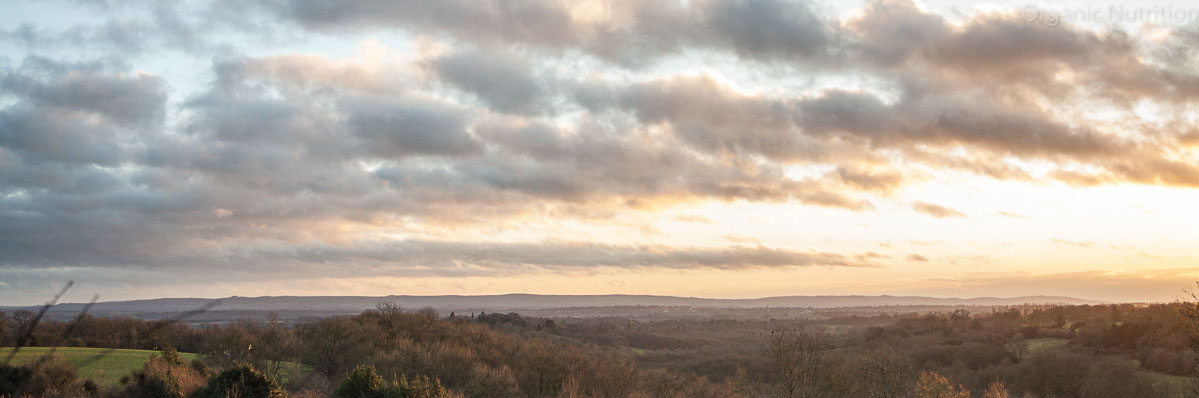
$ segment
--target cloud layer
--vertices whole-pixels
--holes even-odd
[[[310,266],[421,269],[432,275],[605,267],[716,268],[878,265],[857,254],[764,247],[706,247],[682,244],[564,243],[541,236],[499,241],[429,236],[425,228],[477,230],[513,220],[592,221],[695,202],[766,202],[871,212],[882,202],[908,203],[913,210],[939,219],[971,215],[940,204],[943,198],[902,198],[905,186],[929,182],[929,168],[983,178],[1081,185],[1140,184],[1199,187],[1193,99],[1199,94],[1195,32],[1182,28],[1161,28],[1149,33],[1026,21],[1013,9],[949,18],[901,0],[870,1],[850,16],[834,16],[805,1],[748,0],[568,2],[555,0],[341,2],[261,0],[234,14],[224,2],[95,6],[96,19],[65,29],[22,23],[0,34],[0,39],[25,51],[0,61],[0,267],[188,267],[242,264],[272,271]],[[403,36],[409,48],[399,60],[345,59],[334,54],[290,51],[288,40],[339,40],[373,34]],[[144,70],[145,54],[168,54],[197,61],[204,77],[186,83]]]

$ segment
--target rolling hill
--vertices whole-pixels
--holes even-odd
[[[700,309],[733,308],[826,308],[904,306],[1003,306],[1027,304],[1096,304],[1100,302],[1069,297],[1047,296],[956,298],[943,298],[912,296],[787,296],[745,299],[723,299],[643,295],[557,295],[508,294],[496,295],[463,296],[459,295],[429,296],[394,295],[390,296],[291,296],[233,297],[217,299],[193,298],[169,298],[96,303],[88,312],[100,316],[132,316],[144,318],[168,318],[174,315],[206,307],[208,312],[229,314],[274,312],[285,314],[289,318],[352,314],[375,307],[380,303],[394,303],[404,308],[433,308],[441,312],[455,311],[466,313],[476,311],[523,311],[562,308],[649,306],[668,307],[686,307]],[[86,306],[81,303],[65,303],[54,306],[49,313],[52,318],[62,318],[76,314]],[[5,312],[22,309],[37,309],[37,307],[0,307]]]

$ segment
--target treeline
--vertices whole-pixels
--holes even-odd
[[[1190,397],[1196,361],[1192,332],[1195,319],[1185,316],[1186,305],[1029,306],[974,312],[892,314],[797,320],[691,319],[642,322],[619,318],[552,320],[497,313],[442,317],[432,310],[408,311],[386,304],[354,316],[333,317],[293,325],[274,320],[195,326],[172,322],[83,316],[73,322],[44,321],[30,331],[36,313],[0,314],[0,329],[5,345],[152,349],[164,352],[116,388],[105,389],[69,377],[68,366],[51,359],[34,366],[0,368],[0,392],[26,391],[71,391],[66,396],[120,397],[200,397],[249,379],[265,393],[312,397],[642,397],[1025,397]],[[174,350],[202,354],[191,364],[179,360]]]
[[[1184,304],[1122,305],[1091,306],[1028,306],[981,314],[962,312],[907,317],[890,325],[866,329],[861,341],[849,344],[880,344],[904,351],[923,369],[936,372],[978,394],[997,380],[1016,396],[1055,397],[1155,397],[1194,396],[1195,380],[1163,376],[1195,376],[1196,355],[1191,334],[1193,321],[1183,315]]]
[[[1196,364],[1193,335],[1195,320],[1184,315],[1185,303],[1148,305],[1031,306],[936,313],[889,314],[801,320],[685,319],[643,322],[612,318],[559,323],[558,333],[573,339],[606,346],[628,346],[644,351],[636,357],[639,364],[702,375],[716,381],[735,377],[739,371],[763,397],[781,385],[777,364],[767,361],[760,348],[771,340],[771,331],[804,330],[819,348],[807,351],[810,378],[801,384],[816,391],[837,391],[825,394],[808,391],[796,396],[879,396],[845,392],[870,388],[871,380],[888,379],[896,392],[911,391],[923,372],[932,372],[973,396],[982,396],[999,385],[1017,397],[1161,397],[1194,396]]]
[[[44,321],[21,343],[28,345],[160,349],[178,349],[202,354],[202,362],[188,365],[159,360],[151,361],[141,376],[132,377],[129,385],[136,386],[136,380],[156,380],[145,375],[169,374],[192,381],[211,377],[214,370],[250,367],[269,380],[277,380],[295,396],[328,396],[337,390],[341,382],[357,368],[367,366],[378,374],[390,376],[392,387],[378,389],[377,394],[386,394],[418,379],[468,397],[617,397],[640,396],[665,397],[729,397],[727,386],[692,375],[637,368],[628,352],[568,341],[553,341],[555,335],[535,332],[537,328],[553,329],[552,321],[527,320],[514,314],[445,319],[430,311],[405,312],[394,306],[383,305],[355,316],[333,317],[291,327],[279,322],[244,322],[196,327],[177,323],[83,317],[79,323]],[[8,341],[15,342],[25,336],[26,314],[15,314],[16,323],[9,317]],[[106,393],[110,396],[144,396],[122,392],[147,390],[132,387]],[[165,383],[191,385],[191,392],[201,391],[197,384],[174,380]],[[504,327],[526,333],[506,333],[496,329]],[[41,369],[57,369],[52,362]]]
[[[20,309],[10,315],[0,312],[0,346],[51,346],[147,349],[154,350],[166,343],[172,344],[185,352],[197,352],[204,331],[180,323],[168,321],[148,321],[126,317],[102,318],[84,314],[69,323],[38,318],[35,312]]]

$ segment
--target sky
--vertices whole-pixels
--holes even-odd
[[[1173,301],[1199,278],[1199,7],[1184,1],[1026,3],[1022,2],[733,0],[533,0],[355,1],[280,0],[3,2],[0,18],[0,305],[39,305],[72,280],[66,301],[278,295],[645,294],[730,298],[800,295],[882,294],[951,297],[1054,295],[1112,301]]]

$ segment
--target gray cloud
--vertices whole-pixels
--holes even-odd
[[[819,55],[827,55],[834,33],[831,26],[812,11],[806,2],[775,0],[728,0],[713,2],[707,12],[710,18],[708,22],[715,34],[728,41],[727,46],[737,53],[762,58],[807,58]]]
[[[868,92],[831,89],[813,95],[791,98],[738,94],[705,76],[665,79],[628,85],[579,84],[572,94],[581,105],[594,112],[622,111],[644,124],[666,126],[672,134],[695,149],[718,156],[746,157],[760,154],[780,162],[793,164],[835,162],[845,171],[860,162],[875,163],[867,151],[845,150],[845,141],[902,151],[911,159],[938,166],[954,168],[1003,179],[1031,179],[1026,171],[1004,163],[1004,156],[1060,162],[1083,162],[1107,171],[1091,178],[1096,182],[1133,181],[1154,184],[1188,185],[1196,182],[1197,170],[1186,164],[1162,158],[1157,146],[1059,119],[1039,106],[963,93],[938,91],[918,86],[891,104]],[[872,186],[844,171],[838,177],[852,188],[888,190],[897,186],[904,177],[889,172],[892,183]],[[933,149],[967,148],[972,152],[967,158],[928,150]],[[1072,181],[1063,173],[1054,173],[1066,181]]]
[[[1082,157],[1123,153],[1124,148],[1132,144],[1082,128],[1073,128],[1050,117],[1037,108],[1020,108],[1006,105],[1001,102],[958,95],[937,95],[908,98],[890,106],[868,93],[834,90],[824,92],[820,96],[801,100],[798,106],[805,131],[814,134],[841,133],[864,138],[883,145],[907,144],[912,142],[942,144],[964,144],[1023,156],[1042,155],[1070,155]]]
[[[862,190],[874,190],[886,192],[896,189],[905,181],[903,175],[893,171],[887,171],[875,172],[867,170],[860,170],[842,166],[830,173],[846,184]]]
[[[99,21],[79,24],[65,28],[45,28],[29,22],[23,23],[10,30],[0,30],[0,40],[11,41],[32,50],[59,49],[82,50],[81,53],[113,52],[122,57],[158,51],[180,51],[204,54],[217,48],[228,47],[231,43],[222,43],[217,33],[236,32],[253,33],[255,40],[264,41],[274,35],[273,30],[256,25],[253,13],[237,12],[216,2],[177,1],[173,2],[134,2],[118,1],[111,4],[104,2],[79,2],[89,7],[84,10]]]
[[[19,43],[29,48],[42,48],[64,46],[76,46],[88,43],[95,45],[103,45],[124,53],[141,53],[144,49],[144,37],[149,31],[148,27],[138,21],[124,20],[110,20],[99,26],[77,26],[61,32],[54,32],[39,28],[31,24],[22,24],[8,31],[0,31],[0,38]]]
[[[139,134],[162,121],[166,96],[165,89],[159,79],[149,76],[106,72],[103,64],[65,64],[42,58],[30,57],[18,67],[0,71],[0,94],[16,100],[11,105],[0,110],[0,160],[8,166],[0,174],[0,192],[10,193],[22,190],[56,189],[71,194],[102,188],[104,183],[121,178],[112,171],[96,169],[96,166],[114,167],[126,159]]]
[[[326,239],[320,223],[367,223],[377,218],[409,217],[426,222],[484,222],[536,212],[543,201],[600,207],[644,206],[696,199],[788,201],[863,210],[871,205],[819,180],[794,180],[784,176],[780,166],[762,161],[750,169],[681,149],[672,136],[652,135],[636,125],[615,125],[601,118],[569,130],[531,119],[504,117],[383,83],[371,74],[298,56],[217,62],[211,89],[181,103],[186,116],[179,132],[168,133],[163,118],[165,93],[154,76],[65,64],[6,70],[3,87],[20,101],[1,110],[3,162],[14,165],[0,175],[7,192],[21,192],[0,199],[4,266],[135,266],[168,268],[220,263],[236,258],[253,263],[263,251],[237,254],[236,243],[246,240],[269,242],[286,250]],[[611,266],[685,266],[689,262],[711,267],[744,265],[761,258],[764,265],[834,263],[833,258],[758,248],[724,253],[680,249],[662,259],[645,254],[627,255]],[[617,249],[575,245],[545,254],[562,260],[570,249],[593,254]],[[94,167],[124,164],[124,169]],[[338,250],[353,252],[366,249],[350,247]]]
[[[728,270],[815,267],[877,267],[873,256],[859,255],[850,256],[816,251],[796,251],[759,246],[683,247],[656,245],[625,245],[562,241],[527,243],[403,240],[380,242],[357,242],[349,246],[289,244],[230,245],[217,250],[196,251],[190,255],[167,253],[174,263],[105,265],[101,264],[56,266],[35,268],[0,265],[0,280],[21,282],[20,286],[0,286],[0,298],[15,303],[59,289],[66,280],[76,280],[78,291],[110,293],[145,285],[162,295],[172,295],[172,289],[183,284],[201,287],[226,286],[231,283],[252,284],[257,282],[319,284],[329,279],[389,276],[402,278],[536,275],[543,272],[584,273],[600,270],[608,272],[645,269]]]
[[[913,210],[935,217],[940,218],[964,217],[967,215],[957,210],[926,202],[917,201],[912,204]]]
[[[708,76],[672,78],[626,86],[580,85],[575,89],[575,97],[583,106],[597,112],[613,109],[628,112],[643,124],[665,124],[671,127],[671,133],[695,148],[706,152],[739,155],[759,154],[782,160],[796,160],[804,158],[819,160],[834,151],[834,147],[802,135],[795,125],[789,103],[784,99],[740,94],[720,84]]]
[[[402,241],[360,245],[351,249],[328,247],[263,252],[266,258],[279,258],[310,263],[346,263],[350,260],[415,267],[462,268],[475,266],[491,272],[497,270],[520,272],[538,269],[585,269],[597,267],[632,268],[644,268],[648,267],[690,269],[694,268],[733,269],[768,267],[835,266],[866,267],[875,266],[866,260],[872,256],[845,256],[831,253],[794,251],[755,246],[737,246],[725,248],[689,248],[683,247],[614,245],[579,242],[506,243],[412,241]]]
[[[749,57],[765,59],[802,59],[817,60],[829,54],[836,35],[832,24],[815,14],[807,1],[753,0],[708,0],[689,3],[665,3],[639,0],[604,3],[606,17],[595,20],[579,20],[573,16],[571,8],[582,5],[555,0],[489,1],[445,1],[434,5],[416,1],[402,1],[382,3],[363,1],[344,2],[334,6],[316,0],[261,1],[267,10],[282,18],[313,29],[336,31],[373,26],[397,27],[432,33],[448,34],[466,41],[500,43],[524,43],[553,50],[578,49],[623,65],[638,65],[650,60],[679,52],[691,46],[729,51]]]
[[[61,109],[9,108],[0,114],[0,145],[15,156],[29,163],[56,162],[69,162],[91,164],[112,165],[120,160],[123,149],[110,139],[119,135],[119,131],[110,126],[95,123],[84,115]],[[93,134],[79,134],[86,131]]]
[[[117,75],[106,73],[91,65],[70,66],[39,58],[26,59],[20,71],[11,71],[0,77],[0,90],[21,99],[29,105],[62,110],[96,113],[113,122],[124,125],[157,122],[162,116],[166,93],[161,80],[151,75]]]
[[[617,269],[667,268],[672,269],[740,269],[823,266],[840,267],[875,267],[878,255],[871,253],[849,256],[826,252],[789,250],[759,246],[703,247],[679,247],[660,245],[620,245],[584,242],[550,241],[536,243],[400,240],[354,242],[348,245],[274,243],[250,244],[230,244],[215,250],[202,250],[198,247],[182,248],[176,246],[158,247],[159,253],[137,253],[137,262],[110,264],[99,261],[67,261],[63,258],[43,259],[57,265],[49,270],[62,266],[112,268],[142,267],[148,271],[160,272],[175,269],[190,269],[216,273],[237,272],[249,275],[269,275],[280,272],[318,273],[322,277],[369,276],[402,274],[406,276],[481,276],[516,275],[547,271],[582,271],[603,267]],[[26,264],[35,259],[19,257],[11,260]]]
[[[866,58],[883,65],[892,66],[920,61],[929,62],[957,69],[964,73],[989,73],[1031,65],[1053,67],[1054,62],[1079,63],[1088,61],[1093,55],[1110,49],[1102,47],[1102,39],[1094,35],[1078,31],[1067,25],[1055,26],[1045,23],[1030,23],[1015,12],[982,14],[976,15],[959,26],[952,25],[941,16],[920,10],[911,0],[880,0],[868,2],[859,18],[845,23],[860,39],[854,44]]]
[[[428,65],[440,78],[465,91],[476,95],[492,109],[499,111],[523,114],[534,114],[545,113],[553,109],[549,108],[548,89],[543,81],[534,76],[534,65],[525,59],[506,51],[473,49],[453,53],[431,60]]]
[[[910,261],[921,262],[927,262],[930,260],[929,259],[922,255],[913,253],[906,257],[906,259]]]
[[[845,22],[851,43],[848,47],[861,61],[894,73],[928,77],[949,89],[963,90],[984,88],[998,97],[1018,98],[1043,97],[1058,102],[1083,99],[1103,98],[1117,105],[1128,106],[1142,98],[1171,102],[1184,102],[1199,91],[1199,75],[1193,67],[1193,31],[1183,27],[1172,28],[1164,40],[1137,37],[1120,29],[1091,31],[1065,23],[1053,25],[1040,21],[1027,21],[1015,10],[975,14],[962,24],[952,25],[940,16],[921,10],[910,0],[880,0],[869,3],[860,19]],[[1074,76],[1061,80],[1062,75]]]
[[[553,43],[569,40],[575,36],[568,12],[562,3],[552,1],[528,0],[513,2],[489,2],[483,3],[461,0],[444,1],[434,4],[418,1],[397,1],[393,2],[353,1],[336,4],[308,0],[263,1],[269,9],[283,17],[292,19],[304,25],[324,29],[345,29],[364,26],[412,26],[425,29],[446,31],[472,39]]]
[[[364,145],[377,155],[384,157],[397,157],[407,155],[465,155],[479,150],[479,145],[466,130],[466,112],[450,105],[412,99],[351,98],[339,106],[350,118],[349,124],[352,134],[364,140]]]

